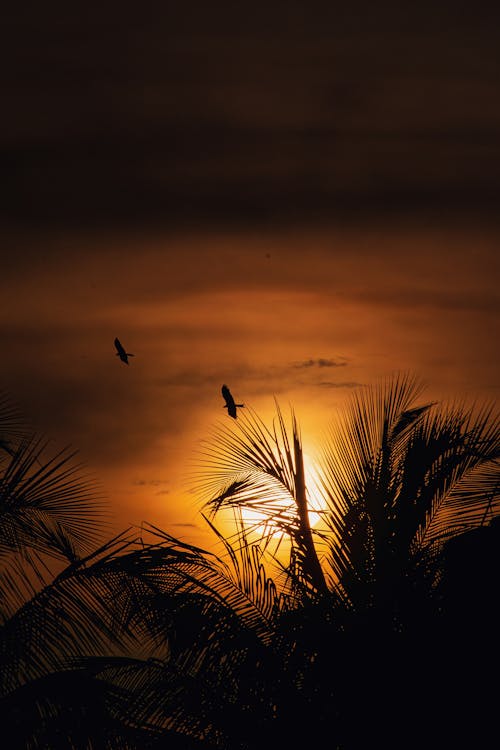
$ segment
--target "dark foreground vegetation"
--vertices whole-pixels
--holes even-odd
[[[57,454],[27,431],[6,399],[0,405],[0,697],[2,745],[7,750],[173,749],[248,750],[267,748],[485,748],[494,746],[498,673],[499,469],[500,430],[494,409],[425,403],[420,384],[408,375],[368,388],[359,389],[335,420],[316,467],[323,501],[312,526],[299,428],[293,414],[288,425],[280,411],[269,429],[251,411],[212,435],[200,462],[198,491],[221,551],[218,555],[186,545],[153,526],[105,540],[98,491],[67,451]],[[233,513],[235,531],[228,538],[217,530],[219,514]]]

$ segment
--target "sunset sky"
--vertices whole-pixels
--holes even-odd
[[[498,10],[476,12],[471,4],[441,3],[430,11],[388,3],[282,2],[247,4],[193,1],[137,4],[25,3],[4,11],[0,152],[2,157],[0,383],[35,426],[61,447],[70,443],[101,481],[118,528],[148,520],[188,541],[205,544],[205,535],[188,478],[201,443],[216,424],[228,422],[219,388],[227,382],[235,397],[269,421],[276,397],[286,413],[292,404],[301,423],[305,447],[311,454],[334,412],[356,386],[409,369],[427,381],[429,398],[499,398],[499,252],[500,124]],[[127,368],[114,354],[115,335],[135,355]]]

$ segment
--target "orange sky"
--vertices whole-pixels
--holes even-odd
[[[218,420],[227,420],[219,387],[227,382],[236,397],[270,419],[276,396],[285,411],[292,403],[302,425],[306,449],[353,387],[401,369],[414,371],[429,382],[429,397],[498,398],[500,129],[498,8],[451,2],[416,4],[285,0],[247,5],[221,0],[180,3],[103,3],[97,9],[82,0],[44,4],[29,1],[4,10],[2,85],[0,239],[1,245],[0,384],[57,447],[71,443],[102,481],[117,527],[147,519],[194,542],[203,540],[195,498],[185,492],[186,476],[199,444]],[[115,335],[136,355],[128,368],[113,355]]]
[[[234,395],[267,420],[273,415],[275,395],[285,413],[292,404],[301,422],[306,450],[311,454],[333,412],[355,386],[404,368],[414,370],[429,383],[429,397],[465,396],[495,399],[498,395],[498,231],[466,227],[451,229],[402,225],[359,229],[354,227],[260,231],[112,235],[108,233],[24,237],[25,246],[38,242],[39,262],[20,267],[0,284],[4,303],[2,320],[3,384],[35,424],[60,446],[71,443],[101,480],[117,526],[148,520],[191,542],[205,543],[196,497],[188,493],[190,472],[196,465],[196,452],[216,423],[228,421],[220,392],[221,383],[228,383]],[[126,367],[114,356],[113,340],[116,335],[135,356]]]

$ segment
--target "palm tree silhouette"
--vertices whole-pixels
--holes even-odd
[[[0,626],[0,704],[4,734],[12,736],[11,748],[202,748],[206,750],[248,750],[277,745],[292,749],[327,739],[335,748],[451,746],[466,733],[465,714],[476,739],[492,726],[492,704],[483,669],[473,657],[486,617],[494,617],[494,608],[484,604],[498,580],[494,569],[498,505],[499,426],[492,409],[420,402],[424,387],[414,378],[406,374],[368,388],[360,388],[336,418],[317,464],[324,504],[319,523],[312,525],[300,430],[293,412],[289,428],[279,408],[270,428],[252,410],[216,430],[204,450],[197,488],[220,551],[209,552],[182,542],[150,524],[103,542],[96,529],[101,511],[94,487],[66,451],[45,458],[46,444],[20,433],[14,438],[0,425],[9,450],[0,450],[0,597],[2,622]],[[465,627],[455,628],[454,617],[463,611],[463,580],[476,597],[469,598],[479,616],[469,644]],[[482,587],[466,577],[462,551],[475,550]],[[422,715],[429,704],[439,706],[440,722],[434,721],[431,739]],[[223,535],[215,523],[224,511],[233,513],[234,533]],[[483,684],[473,701],[468,679]],[[457,705],[463,714],[460,726],[455,720]]]
[[[415,708],[425,691],[438,700],[435,684],[446,684],[442,674],[434,681],[428,676],[439,672],[439,651],[446,637],[442,629],[442,598],[443,553],[449,540],[481,527],[499,512],[498,471],[500,432],[491,407],[468,408],[463,404],[418,403],[424,386],[411,375],[398,375],[373,387],[359,389],[335,421],[318,467],[325,506],[321,527],[311,528],[308,517],[302,446],[294,415],[290,435],[278,407],[274,426],[268,430],[252,412],[231,429],[221,427],[206,450],[200,485],[209,511],[215,516],[225,508],[233,510],[237,523],[236,544],[244,546],[250,532],[258,533],[263,550],[289,541],[289,559],[282,572],[281,590],[287,592],[290,607],[275,625],[294,657],[294,675],[300,674],[302,716],[307,705],[315,726],[335,717],[339,747],[362,747],[367,742],[383,742],[385,747],[401,746],[400,725],[406,721],[417,739]],[[248,508],[260,515],[253,528],[243,519]],[[452,725],[442,722],[440,731],[450,733]],[[424,677],[418,675],[424,664],[428,671]],[[281,696],[290,705],[290,694]],[[386,720],[389,705],[392,717]]]
[[[199,554],[166,538],[145,543],[141,535],[131,529],[104,541],[106,528],[103,502],[96,484],[68,449],[50,454],[47,442],[28,433],[5,398],[0,403],[0,432],[6,439],[0,446],[0,690],[1,739],[10,748],[137,748],[148,747],[159,735],[174,748],[195,747],[197,725],[188,739],[161,721],[146,723],[139,707],[138,677],[153,669],[156,657],[164,655],[170,634],[157,598],[166,604],[174,589],[181,610],[180,582],[183,576],[190,580],[190,567]],[[166,660],[162,672],[170,675],[170,692],[175,697],[180,691],[182,669]],[[167,707],[173,702],[166,693],[162,700]]]

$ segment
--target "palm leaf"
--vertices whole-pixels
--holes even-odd
[[[332,534],[328,564],[337,583],[339,596],[352,603],[364,601],[369,607],[376,597],[387,596],[412,579],[427,556],[429,576],[439,548],[439,542],[481,521],[487,511],[493,513],[498,506],[498,466],[499,432],[490,408],[483,409],[473,418],[471,412],[455,404],[448,408],[431,403],[416,405],[413,400],[423,391],[414,378],[397,376],[393,380],[354,394],[346,409],[340,414],[330,433],[330,441],[324,450],[321,477],[323,493],[331,511],[326,520]]]
[[[270,430],[251,410],[232,428],[224,427],[212,432],[212,441],[204,446],[197,488],[206,507],[214,514],[225,508],[235,508],[256,514],[253,530],[262,532],[259,540],[267,547],[278,536],[277,546],[285,537],[291,545],[290,576],[313,591],[327,591],[327,586],[314,543],[312,534],[304,475],[303,453],[298,423],[292,411],[290,438],[280,407],[276,402],[277,416]]]
[[[18,408],[13,402],[11,398],[4,392],[0,391],[0,465],[4,462],[5,455],[12,456],[19,442],[26,435],[26,424]]]
[[[84,472],[82,465],[74,462],[75,453],[67,449],[46,457],[47,442],[27,436],[19,444],[2,468],[0,475],[0,619],[8,618],[23,603],[23,597],[31,597],[36,590],[47,583],[64,563],[75,560],[90,550],[105,529],[103,509],[97,490],[97,483]]]

